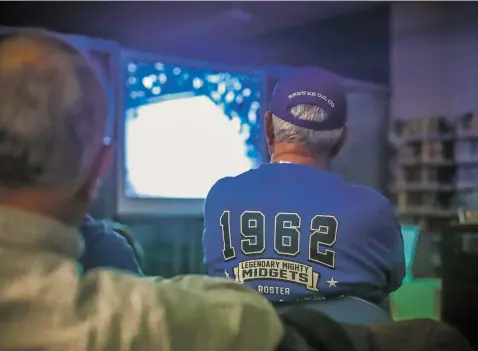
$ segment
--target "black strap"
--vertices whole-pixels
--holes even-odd
[[[314,296],[307,296],[299,298],[293,300],[275,301],[271,301],[271,302],[274,306],[278,306],[299,305],[302,303],[306,302],[321,301],[333,301],[341,299],[345,297],[344,295],[341,295],[325,297],[316,295],[312,295]]]

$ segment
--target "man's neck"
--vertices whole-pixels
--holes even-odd
[[[276,163],[290,163],[306,165],[314,167],[320,169],[327,169],[327,159],[323,158],[314,157],[306,152],[299,149],[299,148],[292,145],[278,145],[273,147],[271,158],[271,162]]]
[[[51,218],[64,224],[70,226],[75,226],[81,222],[83,216],[77,216],[73,214],[75,212],[71,206],[65,204],[60,195],[50,191],[34,190],[25,191],[0,188],[0,205],[10,207],[22,211],[35,213],[47,217]],[[44,199],[50,199],[47,201]]]

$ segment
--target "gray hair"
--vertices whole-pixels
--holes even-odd
[[[67,187],[72,188],[79,187],[91,169],[104,138],[108,113],[108,102],[102,82],[86,57],[78,50],[59,37],[47,32],[33,29],[20,31],[4,39],[0,45],[0,185],[12,188],[40,187],[47,188]]]
[[[273,126],[275,142],[282,142],[286,143],[294,142],[298,143],[309,151],[314,155],[320,155],[325,156],[329,154],[332,149],[339,141],[345,128],[341,128],[328,131],[320,131],[310,130],[296,126],[273,115]],[[325,120],[327,116],[326,112],[318,106],[305,104],[301,104],[293,107],[290,112],[294,116],[300,119],[319,122]]]

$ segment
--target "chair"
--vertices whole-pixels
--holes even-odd
[[[357,325],[362,325],[388,323],[393,321],[390,315],[385,312],[382,308],[372,303],[357,297],[349,296],[335,299],[308,301],[285,303],[276,305],[276,309],[279,314],[283,313],[295,307],[306,307],[318,311],[339,322]]]

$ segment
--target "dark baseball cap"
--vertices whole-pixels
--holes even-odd
[[[347,111],[346,97],[344,89],[338,76],[330,72],[317,68],[301,69],[294,73],[279,80],[274,89],[269,107],[271,113],[281,119],[295,125],[306,129],[317,130],[331,130],[340,128],[345,126]],[[324,121],[319,121],[301,120],[290,113],[291,108],[300,104],[305,104],[318,106],[324,110],[327,116]]]

